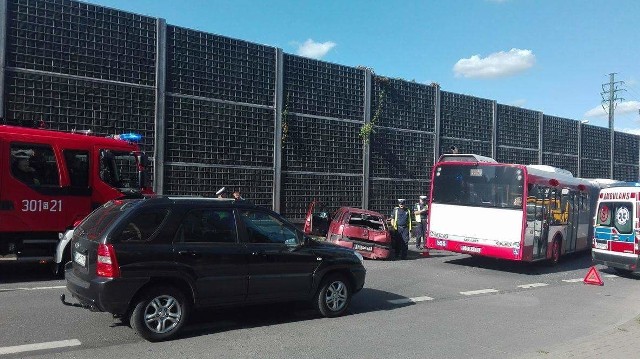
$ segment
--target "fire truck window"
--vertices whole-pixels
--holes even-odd
[[[33,186],[59,186],[59,174],[56,159],[52,147],[38,144],[12,144],[10,152],[11,170],[13,177],[26,184]]]
[[[71,187],[80,187],[85,188],[89,187],[88,179],[89,173],[89,167],[88,162],[89,156],[88,151],[70,150],[66,150],[63,152],[70,179]]]
[[[101,179],[108,184],[117,188],[130,188],[135,187],[134,181],[137,177],[137,172],[138,168],[136,158],[132,153],[126,152],[117,152],[109,150],[102,150],[101,154],[99,174]]]

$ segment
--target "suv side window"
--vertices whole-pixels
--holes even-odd
[[[248,242],[253,243],[279,244],[296,245],[298,238],[298,234],[283,222],[279,219],[265,212],[253,210],[242,210],[240,214],[248,235]]]
[[[113,237],[115,242],[133,242],[148,241],[154,237],[161,227],[168,213],[168,209],[155,209],[134,215],[122,229],[118,234]]]
[[[210,209],[191,210],[184,219],[178,231],[177,238],[177,242],[194,243],[236,243],[237,239],[237,234],[234,214],[232,210]]]

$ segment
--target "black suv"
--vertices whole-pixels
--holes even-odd
[[[61,296],[63,303],[111,313],[128,321],[140,336],[152,341],[168,339],[176,335],[184,325],[192,308],[287,301],[310,300],[322,316],[333,317],[344,314],[353,294],[363,288],[366,273],[361,255],[351,250],[310,239],[276,213],[244,202],[222,199],[155,197],[143,199],[114,200],[97,209],[78,226],[71,241],[71,261],[65,267],[66,287],[81,304],[70,304]]]

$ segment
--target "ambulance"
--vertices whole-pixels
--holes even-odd
[[[605,188],[600,191],[598,199],[596,216],[594,220],[594,237],[592,243],[592,258],[594,264],[603,264],[623,274],[638,271],[640,251],[640,183],[625,183],[620,185],[615,185],[609,188]]]

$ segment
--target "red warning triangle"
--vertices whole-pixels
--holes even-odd
[[[597,285],[601,286],[604,285],[603,281],[602,281],[598,272],[595,266],[592,266],[585,277],[583,281],[586,284]]]

